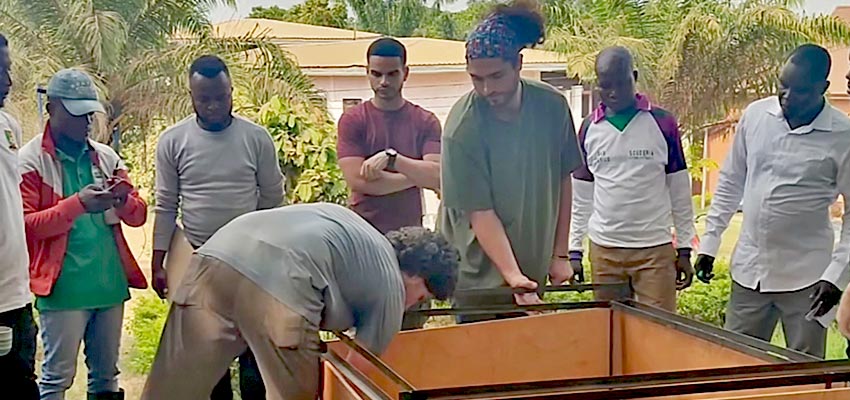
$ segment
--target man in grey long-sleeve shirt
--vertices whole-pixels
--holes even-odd
[[[195,114],[166,130],[160,137],[156,152],[156,199],[152,270],[153,288],[162,299],[168,294],[168,284],[164,261],[175,231],[178,208],[181,213],[181,221],[188,241],[196,249],[201,246],[220,228],[236,217],[249,212],[277,207],[283,202],[283,179],[273,141],[266,129],[241,117],[232,115],[232,87],[227,67],[221,59],[213,56],[205,56],[195,60],[190,69],[190,88]],[[241,358],[243,398],[250,399],[245,393],[249,384],[257,390],[257,397],[261,396],[262,386],[249,355]],[[213,396],[213,400],[232,398],[229,375],[223,379]],[[258,379],[245,379],[244,372],[250,373]]]
[[[318,395],[320,367],[320,342],[318,330],[344,331],[354,326],[357,341],[380,356],[400,329],[404,309],[433,296],[443,300],[452,295],[456,284],[459,253],[441,235],[420,227],[406,227],[383,235],[354,212],[341,206],[327,203],[294,205],[246,214],[227,224],[199,249],[174,297],[158,351],[141,398],[145,400],[201,399],[209,392],[217,375],[227,368],[230,359],[247,347],[253,351],[261,368],[268,391],[268,399],[313,400]],[[357,356],[348,359],[357,364]]]

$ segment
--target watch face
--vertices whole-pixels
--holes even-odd
[[[386,152],[387,155],[392,157],[397,156],[397,152],[395,149],[389,148],[391,149],[387,149]]]

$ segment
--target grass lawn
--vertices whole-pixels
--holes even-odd
[[[726,232],[724,233],[722,243],[717,258],[721,260],[729,260],[740,232],[742,220],[742,216],[739,212],[733,218]],[[831,359],[846,359],[845,349],[847,346],[847,340],[838,332],[837,328],[834,324],[828,331],[826,358]],[[780,346],[785,346],[784,336],[779,325],[771,342]],[[701,235],[704,228],[704,222],[701,221],[696,226]]]

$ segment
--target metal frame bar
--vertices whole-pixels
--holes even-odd
[[[609,302],[605,301],[593,301],[589,302],[569,302],[549,303],[537,305],[519,306],[505,306],[456,308],[444,309],[437,309],[417,310],[408,313],[425,316],[471,315],[480,315],[493,314],[531,312],[570,310],[597,308],[610,308]]]
[[[403,400],[438,400],[510,397],[512,399],[567,399],[571,400],[614,399],[633,399],[688,394],[802,385],[807,384],[823,384],[828,387],[834,383],[850,380],[850,361],[839,360],[781,365],[752,366],[630,375],[613,377],[569,379],[512,384],[487,385],[451,388],[443,388],[403,392],[399,398]]]
[[[378,357],[368,350],[360,345],[346,334],[342,332],[336,331],[334,333],[340,341],[363,357],[377,368],[382,373],[388,377],[401,387],[403,391],[409,391],[414,390],[414,387],[405,379],[391,368]]]
[[[370,399],[381,400],[394,400],[386,394],[369,379],[335,353],[328,352],[323,355],[324,359],[330,363],[347,379]]]
[[[618,282],[616,283],[599,283],[575,284],[556,286],[546,286],[538,290],[532,290],[520,288],[514,289],[507,287],[503,287],[484,289],[472,289],[456,290],[453,296],[480,296],[507,295],[519,293],[526,293],[541,292],[545,293],[562,292],[577,292],[594,291],[602,289],[609,289],[618,290],[631,288],[630,282]]]

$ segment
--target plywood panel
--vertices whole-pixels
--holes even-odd
[[[615,319],[620,318],[622,337],[622,365],[624,374],[636,374],[727,367],[750,365],[764,365],[766,361],[682,332],[636,316],[615,312]]]
[[[340,373],[334,366],[324,361],[323,390],[323,399],[336,400],[365,400],[358,393]]]
[[[850,389],[846,388],[840,389],[825,389],[810,391],[802,391],[791,393],[788,392],[784,393],[769,394],[741,396],[716,398],[719,400],[846,400],[850,399]]]
[[[603,377],[609,375],[609,321],[610,311],[606,309],[590,309],[530,317],[453,326],[441,328],[404,332],[398,335],[381,358],[418,389],[588,377]],[[388,393],[395,395],[399,388],[376,371],[363,371]],[[339,344],[331,344],[330,348],[339,351]]]
[[[644,400],[729,400],[733,398],[749,399],[752,398],[757,399],[761,396],[781,395],[791,392],[802,392],[824,390],[825,386],[821,385],[809,385],[789,387],[782,387],[758,389],[729,391],[717,393],[705,393],[659,397],[647,398]]]

